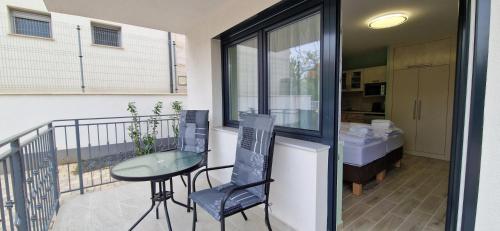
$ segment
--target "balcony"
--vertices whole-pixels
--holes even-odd
[[[3,230],[48,230],[127,230],[150,205],[148,182],[133,183],[117,181],[111,177],[110,170],[113,165],[135,156],[134,142],[129,136],[129,127],[133,122],[132,117],[105,117],[50,121],[0,142],[1,155],[0,164],[3,174],[0,181],[0,204],[1,226]],[[178,122],[177,114],[161,115],[158,119],[158,130],[154,150],[163,151],[175,149],[176,143],[174,128]],[[242,216],[231,216],[227,221],[228,230],[262,230],[266,228],[264,221],[264,210],[258,206],[247,211],[248,221],[243,220]],[[175,204],[168,200],[168,207],[174,230],[187,230],[191,227],[192,213],[188,213],[185,208]],[[155,218],[154,213],[149,214],[135,229],[139,230],[166,230],[165,213],[160,209],[159,219]],[[198,230],[213,230],[219,228],[219,223],[200,208]],[[173,182],[176,201],[186,201],[187,189],[180,177],[174,177]],[[271,223],[274,230],[294,230],[282,221],[274,217],[271,206]],[[140,131],[145,132],[149,127],[147,116],[139,116]],[[202,177],[197,183],[197,187],[202,189],[208,187],[206,179]],[[217,179],[211,178],[216,185]]]
[[[128,183],[118,182],[109,185],[96,187],[83,195],[65,194],[61,195],[61,207],[52,227],[53,231],[80,230],[127,230],[144,212],[150,206],[149,193],[149,183]],[[244,220],[241,215],[237,214],[226,219],[226,226],[227,230],[266,230],[263,209],[259,207],[255,207],[245,212],[248,217],[248,221]],[[169,199],[168,208],[173,230],[191,230],[192,213],[187,213],[185,208],[172,203]],[[160,209],[159,219],[155,218],[154,211],[149,214],[134,230],[168,230],[164,212]],[[220,224],[201,208],[198,212],[198,217],[197,230],[216,230],[220,229]],[[185,188],[179,177],[175,177],[174,182],[175,200],[185,201],[187,193]],[[271,216],[271,223],[274,230],[293,230],[280,221]],[[205,178],[201,178],[198,185],[201,188],[208,188]]]

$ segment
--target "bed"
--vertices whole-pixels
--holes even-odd
[[[363,184],[366,184],[374,178],[379,182],[383,180],[387,170],[390,170],[394,166],[399,167],[403,152],[404,138],[402,132],[396,132],[386,136],[379,136],[373,137],[368,140],[364,139],[358,140],[349,139],[350,137],[346,135],[346,130],[348,130],[352,123],[342,123],[340,136],[340,141],[343,142],[343,180],[352,183],[353,191],[353,195],[361,195]]]

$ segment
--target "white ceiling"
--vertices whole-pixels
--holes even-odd
[[[458,0],[342,0],[342,7],[343,50],[344,56],[354,55],[391,45],[424,41],[456,34],[458,23]],[[389,12],[406,12],[409,16],[408,21],[402,25],[391,28],[376,30],[368,28],[367,22],[370,18]]]
[[[415,42],[452,35],[456,34],[458,11],[458,0],[342,0],[343,50],[344,55],[356,54],[400,43]],[[276,0],[166,0],[44,0],[48,11],[77,15],[145,27],[185,34],[198,26],[203,25],[207,18],[218,17],[224,17],[228,11],[251,7],[255,5],[272,5]],[[368,29],[366,21],[373,16],[393,11],[409,13],[409,21],[397,27],[379,30]]]
[[[185,34],[197,26],[204,23],[204,19],[212,17],[224,17],[228,10],[235,9],[240,9],[253,3],[263,5],[262,3],[271,5],[277,0],[252,0],[253,2],[230,0],[44,0],[48,11],[76,15],[104,20],[139,26]]]

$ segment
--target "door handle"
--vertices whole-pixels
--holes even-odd
[[[421,100],[419,100],[418,111],[418,120],[421,120],[421,108],[422,104]]]
[[[418,101],[414,100],[413,111],[413,118],[415,121],[416,117],[416,110],[417,102]]]

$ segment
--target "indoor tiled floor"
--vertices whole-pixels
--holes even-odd
[[[120,182],[96,187],[93,191],[80,195],[76,192],[62,195],[60,209],[52,226],[52,230],[62,231],[83,230],[104,230],[108,231],[117,230],[128,230],[131,226],[150,206],[149,193],[150,187],[148,182],[133,183]],[[241,215],[237,214],[226,219],[226,230],[236,230],[240,231],[249,230],[266,230],[264,219],[264,209],[258,206],[246,211],[249,220],[245,222]],[[174,204],[169,200],[168,205],[170,217],[172,222],[173,230],[191,230],[192,213],[187,213],[186,209]],[[167,230],[165,215],[162,208],[160,211],[160,219],[156,219],[153,211],[133,230]],[[198,217],[197,230],[201,231],[206,230],[219,230],[219,223],[204,211],[198,208]],[[186,199],[186,189],[182,184],[179,177],[175,177],[175,198],[184,203]],[[283,223],[273,217],[271,208],[271,222],[273,230],[292,230]],[[205,178],[202,176],[197,184],[197,189],[208,188]]]
[[[345,185],[343,192],[343,206],[342,204],[344,230],[444,230],[448,179],[449,162],[445,161],[409,155],[405,154],[402,163],[401,167],[388,172],[386,178],[382,183],[378,184],[374,181],[364,186],[362,196],[356,196],[352,195],[350,185]]]

